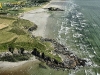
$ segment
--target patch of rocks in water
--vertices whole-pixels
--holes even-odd
[[[87,61],[78,57],[67,49],[65,46],[57,42],[56,40],[47,38],[41,38],[42,41],[50,42],[54,45],[54,49],[55,49],[53,53],[59,54],[63,60],[61,61],[63,62],[57,62],[55,66],[53,63],[53,66],[51,62],[51,64],[48,64],[53,67],[66,68],[71,69],[75,69],[76,67],[83,66],[84,67],[85,66]]]
[[[53,7],[48,7],[50,8],[45,8],[43,9],[48,9],[48,11],[64,11],[64,10],[59,8]]]

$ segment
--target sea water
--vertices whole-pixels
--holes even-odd
[[[56,0],[55,1],[55,2],[51,4],[53,5],[57,4],[55,5],[61,6],[60,8],[64,9],[66,11],[60,11],[48,12],[52,15],[49,16],[47,25],[46,30],[46,35],[48,38],[52,38],[56,40],[60,43],[66,46],[68,49],[69,50],[74,53],[79,57],[87,60],[86,67],[78,69],[79,70],[74,71],[70,71],[69,75],[100,75],[100,1],[98,0],[64,0],[60,2],[59,2]]]

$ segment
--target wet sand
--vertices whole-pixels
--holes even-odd
[[[6,62],[0,61],[0,75],[29,75],[28,73],[28,69],[29,71],[33,65],[34,67],[35,68],[38,63],[39,63],[41,62],[36,59],[34,58],[36,57],[32,57],[31,59],[26,61],[12,62]]]
[[[40,8],[38,9],[36,9],[29,12],[23,14],[23,18],[22,16],[21,18],[29,20],[34,23],[38,26],[37,30],[36,30],[31,33],[36,36],[40,36],[45,37],[45,28],[47,23],[47,19],[49,16],[49,14],[45,12],[48,12],[44,9]]]

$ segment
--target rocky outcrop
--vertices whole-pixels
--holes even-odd
[[[32,52],[32,54],[38,57],[41,57],[40,52],[36,50],[38,49],[34,48]]]
[[[53,68],[57,68],[55,69],[61,68],[65,68],[63,69],[67,68],[70,69],[74,69],[79,66],[85,66],[86,62],[87,61],[78,57],[67,49],[65,46],[57,42],[56,40],[47,38],[41,38],[41,41],[46,42],[51,42],[52,43],[54,47],[54,51],[52,53],[59,55],[61,57],[62,61],[59,61],[54,58],[52,58],[44,53],[45,52],[41,52],[36,48],[35,47],[32,51],[28,52],[30,51],[25,51],[24,48],[21,48],[18,50],[11,47],[9,48],[9,52],[8,53],[4,53],[0,54],[0,60],[7,61],[15,61],[18,60],[16,61],[28,60],[30,58],[31,54],[35,56],[37,56],[35,57],[41,61],[47,62],[46,63],[47,65]]]
[[[15,48],[15,49],[10,47],[9,50],[9,52],[1,52],[0,55],[0,61],[7,61],[12,62],[21,61],[28,60],[31,56],[31,52],[29,51],[25,51],[24,48],[20,48],[19,50]],[[13,49],[13,50],[12,51],[12,49]]]
[[[44,8],[49,10],[47,11],[64,11],[64,10],[59,8],[53,7],[48,7],[50,8]]]
[[[37,25],[33,24],[35,25],[31,27],[27,30],[29,31],[32,31],[37,29]]]
[[[54,61],[53,62],[58,66],[56,67],[60,67],[63,68],[61,67],[65,68],[74,69],[79,66],[85,66],[86,62],[87,61],[78,57],[67,49],[65,46],[59,43],[53,39],[44,38],[46,39],[41,38],[42,42],[43,41],[51,42],[54,46],[54,50],[55,49],[53,53],[59,54],[63,60],[62,62],[56,62],[58,61],[54,59]],[[50,63],[49,65],[51,65]],[[53,64],[53,65],[54,65],[55,64]]]

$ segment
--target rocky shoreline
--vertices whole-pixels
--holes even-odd
[[[59,61],[54,58],[52,58],[48,56],[47,57],[44,53],[40,53],[35,47],[32,51],[26,51],[22,48],[21,47],[19,51],[17,50],[13,50],[15,51],[11,52],[11,49],[10,47],[9,50],[10,52],[5,52],[0,54],[0,57],[1,61],[4,61],[17,62],[13,60],[17,60],[19,61],[28,60],[31,56],[32,58],[32,54],[33,55],[39,60],[46,63],[49,67],[56,69],[62,69],[60,68],[67,69],[65,68],[70,69],[75,69],[76,67],[83,66],[84,67],[86,63],[86,60],[82,59],[78,57],[73,53],[68,50],[65,46],[57,42],[56,40],[47,38],[41,38],[41,41],[46,42],[51,42],[53,44],[54,48],[53,52],[51,53],[53,54],[57,54],[61,57],[62,61]],[[14,61],[9,61],[12,60]],[[17,55],[17,59],[16,57]]]
[[[46,38],[42,39],[44,38],[40,39],[43,41],[50,42],[54,45],[54,49],[53,53],[59,54],[62,59],[63,59],[62,62],[55,61],[57,62],[57,63],[53,65],[51,64],[49,64],[50,66],[54,68],[55,67],[63,68],[74,69],[77,67],[82,66],[84,67],[85,66],[87,61],[78,57],[73,53],[68,50],[65,46],[59,43],[55,40],[53,39]]]

